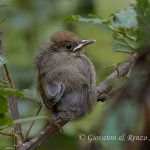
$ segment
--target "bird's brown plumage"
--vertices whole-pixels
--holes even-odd
[[[82,116],[86,114],[91,111],[93,107],[96,103],[96,89],[95,82],[96,78],[95,71],[93,65],[89,59],[83,54],[74,53],[73,50],[76,47],[82,42],[82,39],[75,34],[67,31],[60,31],[51,36],[48,40],[45,41],[41,47],[40,52],[37,53],[35,59],[35,66],[38,72],[38,91],[46,108],[49,109],[53,109],[53,118],[58,121],[63,120],[71,120],[78,116]],[[66,48],[66,44],[70,44],[72,46],[69,50]]]

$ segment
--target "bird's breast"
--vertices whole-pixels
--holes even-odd
[[[90,84],[90,74],[89,69],[90,71],[90,65],[89,67],[88,62],[85,57],[72,57],[72,56],[65,53],[49,53],[45,55],[43,55],[43,58],[38,59],[40,60],[39,64],[40,64],[39,74],[42,78],[43,80],[47,79],[50,81],[59,81],[64,83],[69,88],[81,88],[82,86]]]

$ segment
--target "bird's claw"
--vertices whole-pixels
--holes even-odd
[[[57,126],[58,130],[60,130],[60,129],[64,132],[61,125],[55,120],[54,121],[51,117],[50,121],[50,125],[53,125]]]

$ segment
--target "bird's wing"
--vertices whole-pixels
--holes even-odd
[[[57,83],[46,81],[44,88],[43,86],[44,90],[45,94],[46,92],[46,96],[43,100],[44,103],[47,108],[50,108],[58,102],[61,98],[64,92],[65,88],[64,84],[62,83]]]
[[[88,110],[86,109],[88,109],[87,106],[87,102],[89,98],[88,95],[88,88],[86,87],[84,87],[84,89],[80,91],[72,91],[68,93],[67,93],[63,96],[63,100],[61,102],[62,106],[67,108],[69,110],[73,112],[74,112],[75,115],[82,115],[86,114]]]
[[[54,119],[58,120],[58,121],[62,119],[67,120],[71,120],[75,118],[75,116],[81,116],[87,114],[87,113],[89,110],[88,101],[89,97],[88,92],[88,87],[84,87],[84,89],[80,91],[71,91],[64,94],[61,99],[60,103],[60,107],[59,111],[54,111],[53,116]]]

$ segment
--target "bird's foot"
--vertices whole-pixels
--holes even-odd
[[[55,120],[54,121],[51,117],[50,121],[50,125],[54,125],[59,129],[57,130],[62,130],[64,132],[61,125]]]

